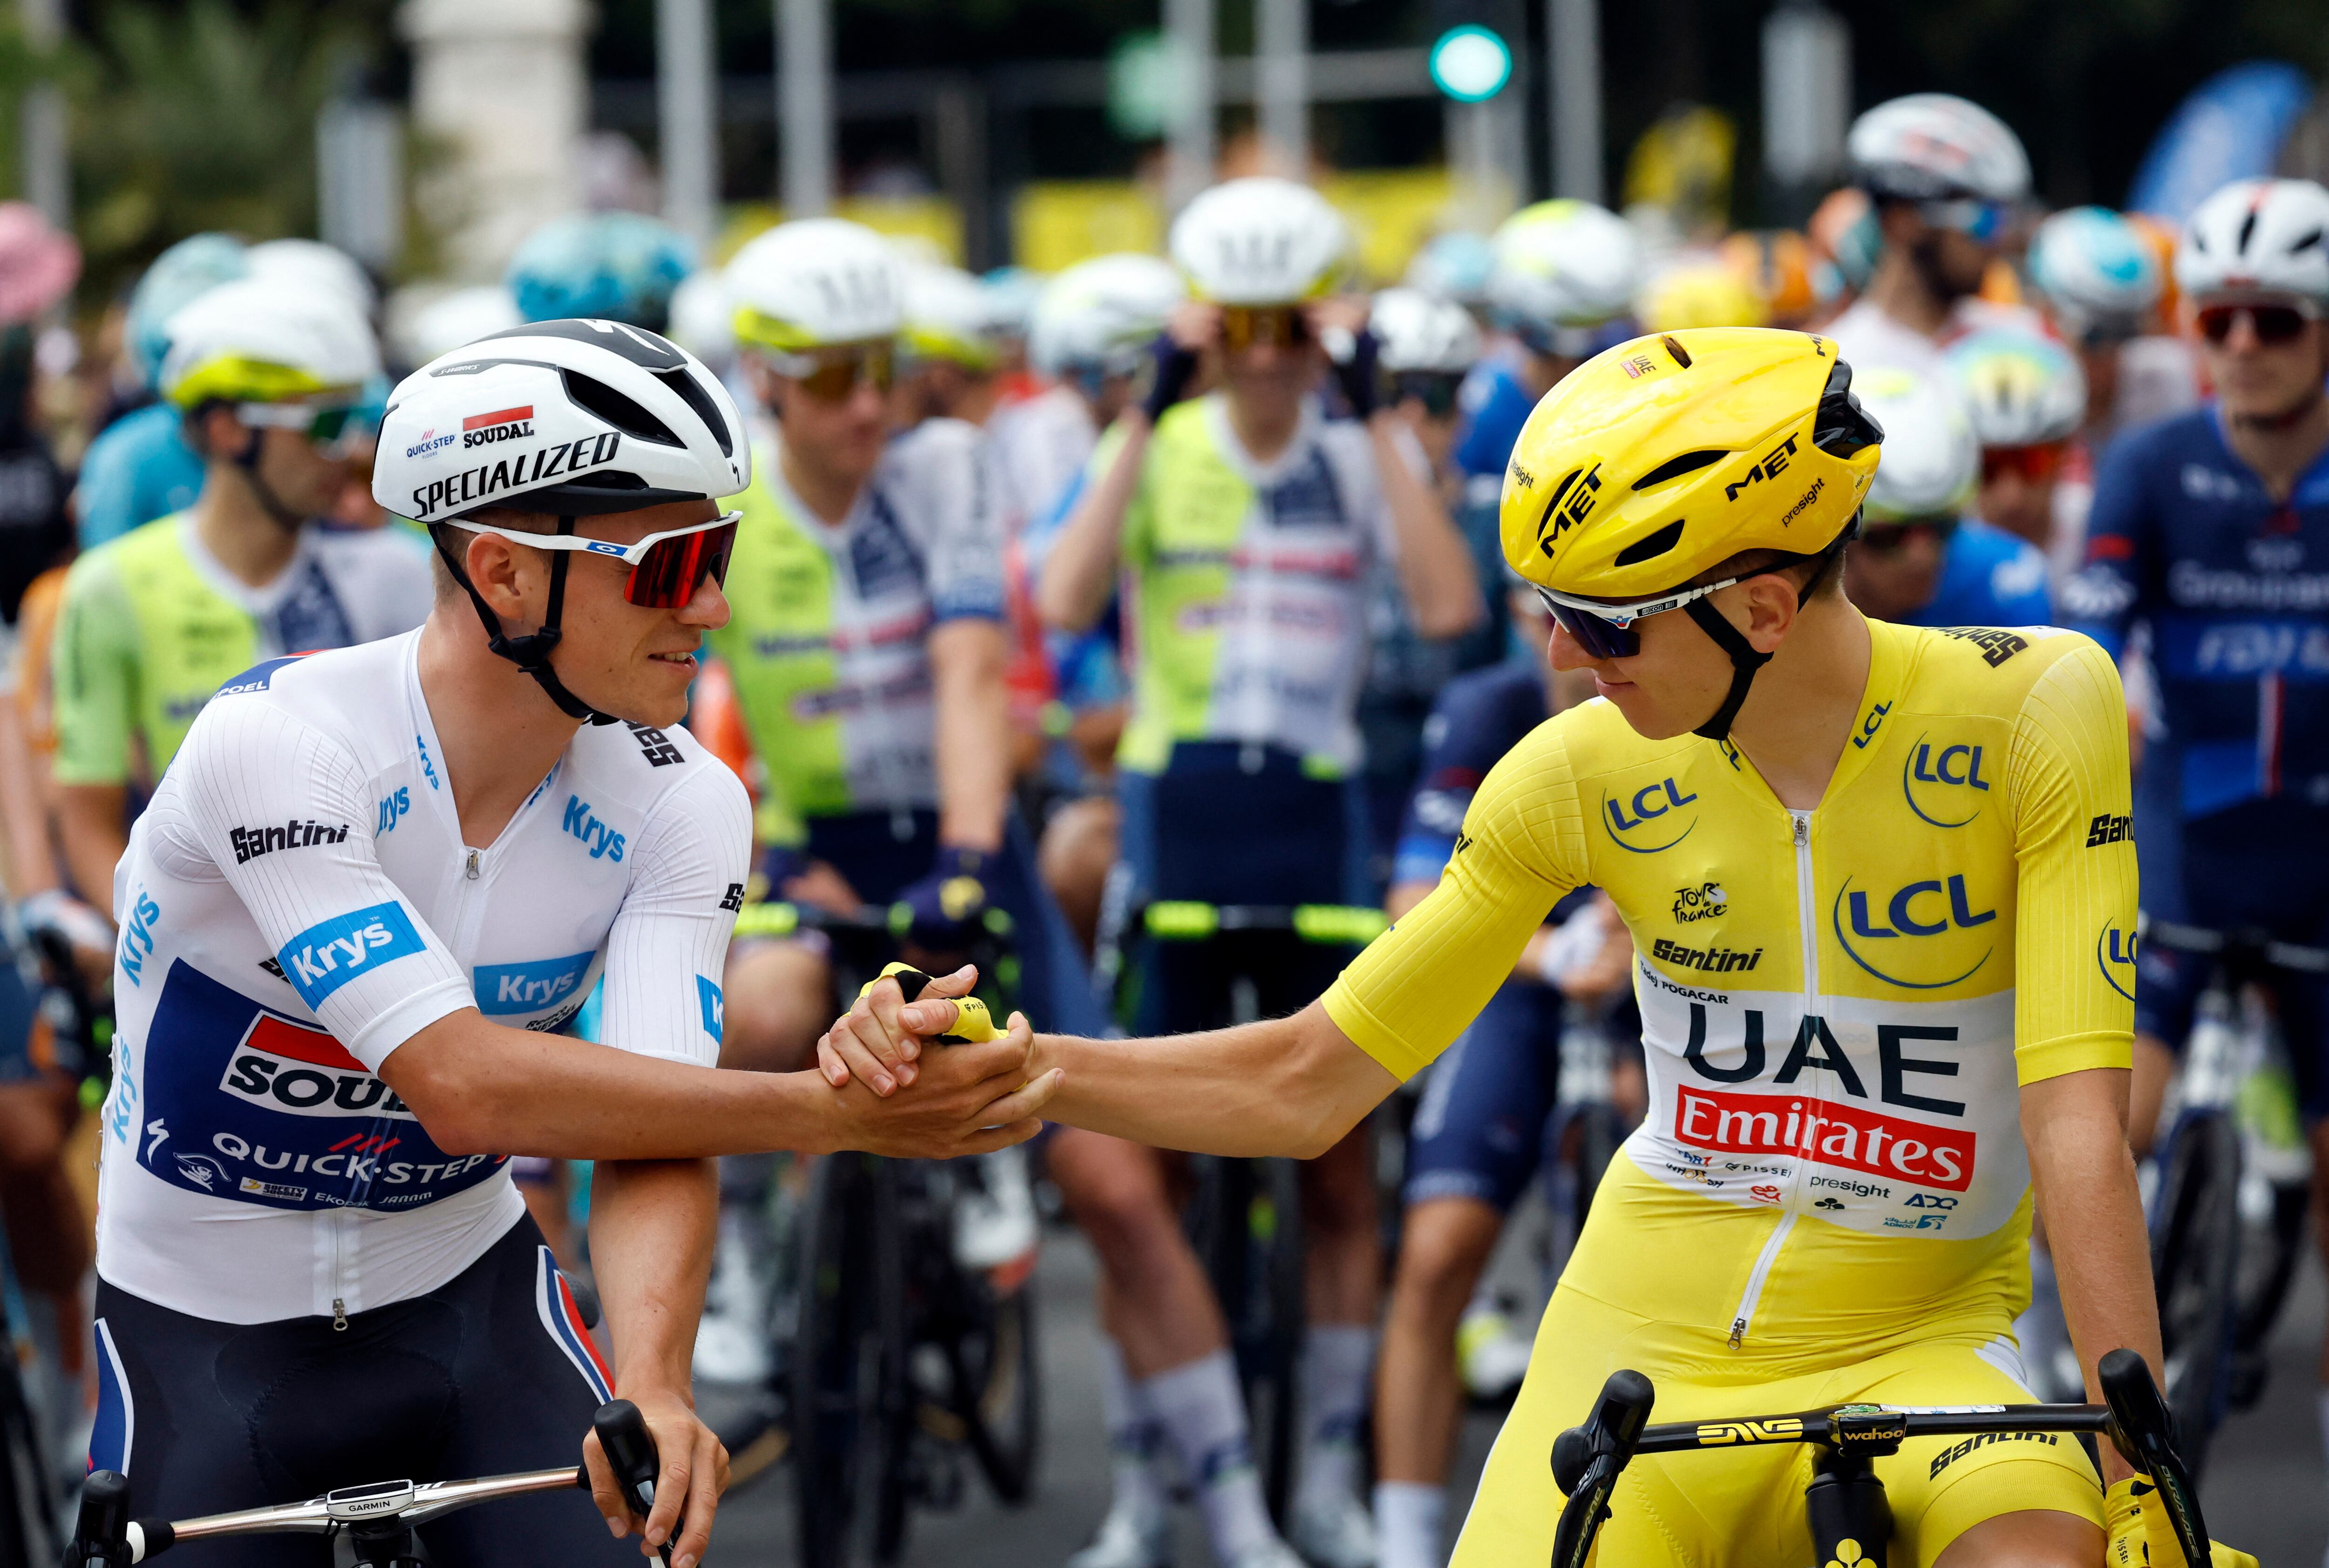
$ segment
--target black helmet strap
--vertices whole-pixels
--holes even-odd
[[[596,725],[618,723],[615,716],[599,713],[576,696],[562,684],[551,664],[551,654],[562,639],[562,603],[570,552],[552,551],[550,596],[542,625],[538,630],[513,638],[503,629],[499,618],[474,587],[465,569],[446,543],[446,532],[461,532],[441,525],[430,529],[432,540],[455,581],[467,591],[487,635],[489,649],[533,678],[553,703],[567,716]],[[575,517],[560,515],[556,531],[561,536],[574,534]]]
[[[1684,608],[1689,616],[1730,658],[1734,671],[1727,694],[1716,712],[1693,732],[1719,742],[1725,741],[1751,686],[1755,675],[1775,656],[1757,650],[1749,639],[1721,613],[1709,596],[1692,600]],[[1813,571],[1796,594],[1799,611],[1806,603],[1812,588],[1825,574],[1831,562],[1860,531],[1857,513],[1832,543],[1812,557]]]

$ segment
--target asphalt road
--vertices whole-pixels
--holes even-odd
[[[1042,1303],[1045,1443],[1037,1496],[1021,1510],[1001,1507],[973,1476],[957,1510],[918,1513],[903,1562],[914,1568],[1051,1568],[1087,1540],[1108,1503],[1108,1456],[1098,1403],[1089,1252],[1071,1232],[1048,1233],[1038,1283]],[[2260,1407],[2235,1421],[2220,1439],[2202,1498],[2213,1534],[2257,1555],[2264,1568],[2308,1568],[2322,1561],[2329,1525],[2329,1469],[2324,1465],[2314,1370],[2329,1301],[2318,1264],[2309,1264],[2276,1339],[2272,1381]],[[790,1528],[791,1471],[780,1465],[732,1493],[721,1513],[710,1563],[716,1568],[788,1568],[797,1562]],[[1466,1498],[1497,1427],[1496,1416],[1476,1412],[1467,1420],[1457,1496]],[[1177,1562],[1185,1568],[1212,1563],[1192,1513],[1182,1511]],[[1463,1511],[1452,1507],[1451,1531]]]

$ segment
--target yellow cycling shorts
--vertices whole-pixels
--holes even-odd
[[[1651,1422],[1786,1413],[1850,1402],[1919,1405],[2033,1403],[2004,1320],[1933,1325],[1909,1344],[1845,1359],[1733,1352],[1722,1333],[1647,1318],[1607,1304],[1564,1282],[1541,1323],[1526,1381],[1493,1450],[1450,1568],[1540,1568],[1549,1560],[1562,1500],[1551,1476],[1550,1452],[1560,1431],[1584,1420],[1608,1374],[1628,1366],[1649,1376],[1657,1393]],[[1598,1539],[1601,1568],[1759,1568],[1812,1561],[1803,1494],[1812,1478],[1815,1450],[1801,1444],[1635,1459],[1623,1478]],[[1894,1516],[1894,1568],[1926,1568],[1967,1527],[1996,1516],[2024,1510],[2060,1510],[2102,1525],[2102,1492],[2094,1469],[2074,1437],[2058,1433],[2011,1438],[1916,1440],[1875,1464]]]

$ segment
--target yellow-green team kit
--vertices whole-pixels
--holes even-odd
[[[2029,1298],[2030,1169],[2019,1123],[2018,1085],[2131,1061],[2136,898],[2124,699],[2114,666],[2085,638],[2045,628],[1919,630],[1871,622],[1872,662],[1857,723],[1817,808],[1785,808],[1741,752],[1695,735],[1645,741],[1608,702],[1593,701],[1547,722],[1505,757],[1480,788],[1439,888],[1356,961],[1325,1000],[1350,1038],[1404,1079],[1447,1046],[1501,981],[1554,899],[1586,883],[1607,889],[1632,930],[1651,1111],[1612,1166],[1541,1327],[1528,1378],[1494,1451],[1455,1558],[1457,1568],[1544,1562],[1559,1510],[1547,1460],[1559,1431],[1581,1420],[1609,1372],[1633,1366],[1657,1387],[1656,1420],[1689,1420],[1868,1401],[1925,1404],[2029,1401],[2010,1326]],[[1754,1564],[1810,1559],[1802,1505],[1808,1450],[1637,1460],[1627,1471],[1599,1553],[1603,1563]],[[2056,1509],[2102,1521],[2094,1470],[2073,1441],[2041,1435],[1991,1444],[1916,1441],[1879,1464],[1907,1563],[1922,1568],[1970,1524],[2017,1509]]]

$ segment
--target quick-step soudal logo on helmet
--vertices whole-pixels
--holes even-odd
[[[533,406],[529,404],[464,418],[462,428],[462,445],[466,449],[533,434]]]
[[[411,518],[426,523],[443,512],[466,510],[537,487],[557,478],[604,467],[616,458],[622,439],[618,432],[608,431],[485,461],[417,487],[412,493]],[[494,441],[527,439],[533,435],[531,406],[475,417],[501,422],[464,432],[465,442],[481,437]]]

